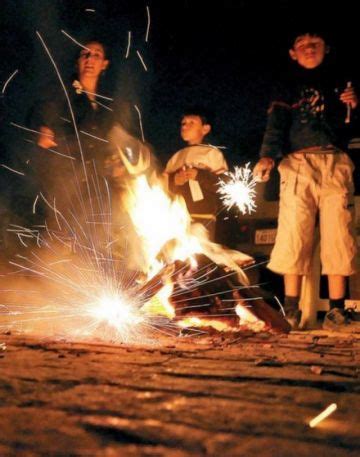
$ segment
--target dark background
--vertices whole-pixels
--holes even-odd
[[[256,160],[264,127],[271,86],[281,73],[287,71],[289,63],[288,51],[293,33],[299,30],[315,29],[326,33],[332,48],[330,57],[358,73],[359,43],[355,13],[349,1],[337,2],[277,0],[265,2],[257,0],[224,0],[220,1],[188,0],[75,1],[67,0],[6,0],[1,2],[1,59],[0,80],[1,86],[15,69],[20,69],[2,97],[2,142],[7,144],[26,136],[24,132],[8,125],[12,121],[26,126],[29,110],[44,94],[64,97],[54,69],[35,32],[40,32],[54,56],[63,77],[67,80],[73,71],[74,60],[79,48],[61,33],[62,28],[80,41],[94,35],[106,40],[112,51],[112,65],[106,78],[116,93],[126,92],[141,107],[146,138],[154,147],[163,163],[180,145],[178,129],[181,112],[187,105],[200,104],[208,106],[215,114],[214,144],[226,145],[229,163],[242,163],[249,160]],[[146,4],[150,7],[151,21],[149,41],[145,43],[147,19]],[[129,29],[132,33],[132,45],[129,59],[125,57]],[[136,49],[141,52],[148,68],[145,72],[136,54]],[[96,12],[86,12],[87,7]]]

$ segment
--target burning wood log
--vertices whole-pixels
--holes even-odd
[[[176,275],[177,290],[171,295],[170,300],[176,311],[176,316],[187,317],[195,316],[199,318],[220,320],[228,323],[230,327],[238,327],[250,322],[249,313],[253,318],[253,322],[259,320],[265,323],[266,328],[279,333],[288,333],[291,327],[278,311],[271,307],[261,295],[260,289],[241,285],[237,280],[235,272],[228,272],[223,268],[210,262],[205,256],[201,256],[197,275],[188,270],[184,273],[184,263],[180,269],[178,261],[176,271],[183,272]],[[187,288],[183,278],[187,273],[189,277],[193,276]]]

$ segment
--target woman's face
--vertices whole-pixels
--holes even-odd
[[[80,79],[85,78],[92,78],[97,80],[102,72],[106,69],[110,61],[106,59],[104,48],[101,43],[95,42],[90,42],[85,45],[86,49],[82,49],[82,50],[77,61],[78,65],[78,74]]]

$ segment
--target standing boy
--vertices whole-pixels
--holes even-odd
[[[267,181],[275,163],[274,158],[282,157],[279,167],[281,180],[278,231],[268,268],[284,276],[285,290],[285,312],[293,328],[297,328],[302,315],[298,308],[302,277],[309,274],[315,223],[319,214],[322,273],[328,276],[330,309],[325,318],[324,328],[343,330],[349,323],[349,317],[344,308],[346,277],[353,274],[356,246],[351,226],[351,212],[353,188],[352,174],[353,164],[345,152],[348,144],[351,122],[356,113],[358,98],[350,82],[340,77],[327,65],[326,56],[329,50],[324,38],[320,33],[304,32],[297,35],[289,52],[296,65],[289,82],[281,87],[270,106],[267,125],[260,154],[261,158],[255,167],[253,174]]]
[[[192,217],[193,221],[202,223],[208,229],[210,240],[215,241],[216,215],[219,209],[219,198],[217,190],[218,175],[226,171],[228,167],[223,154],[218,148],[208,144],[204,144],[204,140],[211,130],[211,122],[207,113],[199,108],[189,109],[182,117],[181,124],[181,137],[188,145],[174,154],[168,162],[165,171],[169,178],[169,187],[171,191],[184,197],[188,210]]]

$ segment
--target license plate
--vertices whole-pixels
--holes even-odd
[[[275,229],[266,229],[256,230],[255,233],[255,244],[257,245],[261,245],[274,244],[276,235],[277,229],[273,228]]]

